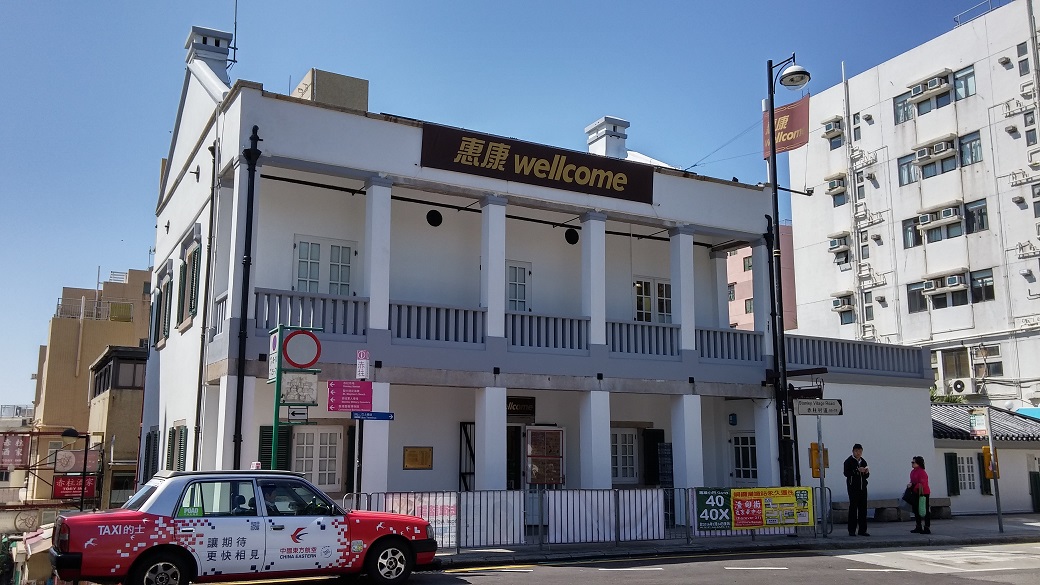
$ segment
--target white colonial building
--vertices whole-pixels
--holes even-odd
[[[534,485],[571,488],[733,486],[779,485],[778,422],[772,388],[764,383],[771,360],[767,302],[755,303],[755,332],[729,329],[726,251],[751,243],[755,264],[764,267],[769,253],[762,240],[770,196],[762,188],[678,171],[626,149],[626,121],[606,116],[587,127],[588,154],[368,111],[367,81],[312,70],[292,96],[273,93],[257,83],[226,78],[228,33],[192,28],[182,95],[158,200],[153,331],[145,410],[142,474],[147,477],[157,468],[241,469],[270,458],[276,399],[268,381],[269,331],[280,325],[320,328],[318,404],[305,409],[308,425],[279,425],[277,464],[303,471],[332,495],[354,490],[355,424],[349,413],[329,408],[327,381],[354,380],[358,349],[370,353],[373,411],[395,413],[393,420],[364,422],[360,490],[519,490]],[[913,347],[790,336],[787,349],[791,368],[827,368],[825,396],[844,399],[846,416],[828,419],[825,430],[837,460],[859,440],[876,459],[873,469],[900,479],[877,490],[900,493],[906,445],[931,445],[927,391],[930,375],[923,352]],[[755,270],[755,297],[768,299],[768,270]],[[803,448],[815,437],[815,423],[800,427]],[[880,417],[900,433],[877,432]]]

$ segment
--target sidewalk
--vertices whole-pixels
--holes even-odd
[[[442,569],[454,569],[560,561],[575,561],[612,558],[709,553],[757,552],[773,550],[809,550],[918,547],[935,546],[999,544],[1040,542],[1040,514],[1004,514],[1003,519],[1003,533],[998,530],[998,519],[995,515],[959,516],[949,519],[932,521],[931,534],[926,535],[909,533],[915,527],[913,522],[871,522],[868,526],[870,537],[849,536],[844,525],[839,525],[826,537],[773,535],[757,536],[697,537],[688,546],[684,540],[587,544],[530,545],[506,548],[449,550],[438,552],[437,558],[443,562]]]

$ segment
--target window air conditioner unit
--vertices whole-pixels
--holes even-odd
[[[1012,124],[1005,127],[1005,131],[1010,134],[1014,134],[1018,131],[1017,126],[1013,124]]]
[[[931,222],[933,218],[931,214],[923,214],[918,216],[918,223],[921,225],[926,225]]]
[[[1003,56],[998,59],[998,63],[1002,65],[1006,65],[1010,63],[1011,59],[1007,56]]]
[[[869,122],[873,120],[872,114],[866,113],[862,115],[862,119],[867,122]]]
[[[937,77],[932,79],[928,80],[927,85],[927,89],[931,90],[936,89],[947,83],[947,79],[944,77]]]
[[[948,142],[941,142],[936,144],[932,148],[932,153],[937,155],[944,152],[948,150],[952,150],[952,144]]]
[[[935,282],[931,280],[928,280],[923,282],[923,290],[926,291],[930,291],[935,289]]]
[[[950,288],[959,286],[963,286],[965,283],[963,275],[950,275],[945,278],[945,287]]]
[[[916,151],[916,160],[920,161],[925,160],[931,158],[931,149],[926,147]]]
[[[828,182],[828,190],[835,190],[845,186],[845,179],[835,179]]]
[[[839,239],[831,239],[829,243],[829,250],[833,250],[841,246],[843,242]]]
[[[911,87],[911,97],[915,97],[921,95],[925,90],[925,84],[919,84]]]
[[[871,172],[869,172],[865,174],[865,179],[868,180],[874,180],[876,177],[875,173]]]
[[[824,127],[824,132],[826,133],[837,132],[841,131],[841,120],[835,121],[827,122]]]
[[[959,209],[955,207],[946,208],[941,211],[941,218],[944,219],[951,218],[959,216]]]
[[[976,394],[977,392],[974,382],[971,378],[957,378],[946,381],[951,392],[957,394]]]
[[[840,297],[836,298],[832,301],[832,311],[839,312],[853,310],[850,297]]]

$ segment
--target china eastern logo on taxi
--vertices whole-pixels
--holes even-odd
[[[623,160],[558,149],[541,145],[430,124],[424,124],[421,162],[422,166],[494,178],[652,204],[653,167]]]

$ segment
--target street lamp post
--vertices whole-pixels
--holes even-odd
[[[87,463],[89,447],[89,434],[81,435],[77,430],[70,428],[66,428],[61,434],[63,441],[70,445],[80,438],[84,438],[84,446],[82,468],[80,497],[79,502],[79,510],[84,512],[85,502],[85,487],[87,476]]]
[[[775,88],[777,81],[783,86],[793,89],[801,88],[809,81],[810,75],[805,69],[795,63],[795,54],[774,66],[772,59],[767,61],[769,129],[769,180],[771,187],[772,216],[767,218],[767,242],[771,249],[769,265],[771,282],[771,323],[773,330],[773,375],[774,395],[777,411],[777,431],[781,485],[794,485],[793,467],[794,455],[791,442],[783,436],[783,412],[788,408],[787,393],[787,371],[781,266],[781,248],[779,234],[779,192],[777,174],[776,126],[774,100]],[[782,70],[778,75],[776,70]]]

